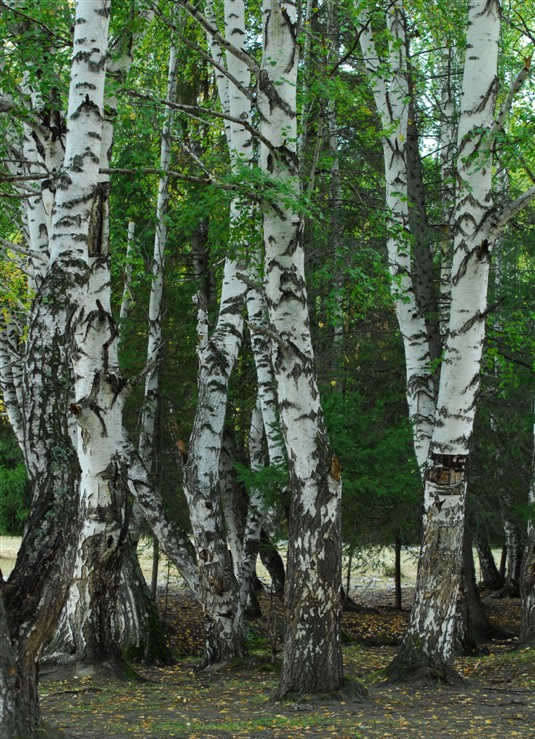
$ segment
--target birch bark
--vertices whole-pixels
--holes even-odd
[[[197,408],[190,440],[185,471],[184,490],[188,504],[199,570],[200,588],[199,594],[207,622],[205,660],[206,664],[223,661],[245,652],[240,612],[236,607],[236,585],[230,553],[225,539],[223,514],[219,492],[219,464],[224,425],[229,377],[237,357],[243,334],[242,306],[246,291],[245,284],[238,278],[236,262],[226,259],[218,320],[214,332],[204,346],[199,348],[200,361]]]
[[[162,174],[159,180],[156,213],[156,225],[151,272],[152,274],[149,306],[147,352],[143,406],[141,411],[140,432],[138,446],[140,456],[149,471],[152,467],[152,462],[159,390],[159,377],[162,343],[162,320],[165,256],[167,244],[167,220],[169,193],[169,178],[168,173],[171,155],[171,137],[172,109],[166,108],[160,148],[160,169]],[[169,55],[167,89],[167,100],[172,103],[176,100],[177,62],[177,46],[172,42]]]
[[[425,674],[446,679],[451,676],[456,605],[460,581],[468,448],[473,426],[482,352],[491,239],[489,218],[492,166],[491,153],[488,149],[488,133],[493,123],[499,31],[499,10],[497,2],[472,1],[470,5],[458,139],[457,194],[449,329],[441,375],[432,442],[425,478],[424,507],[424,530],[414,604],[408,629],[399,653],[388,669],[393,678]]]
[[[246,295],[247,319],[257,377],[258,393],[271,464],[278,466],[284,462],[283,450],[278,435],[269,341],[265,336],[266,308],[262,289],[256,285],[259,259],[256,249],[249,243],[257,241],[251,227],[255,222],[254,210],[249,202],[238,198],[233,200],[230,213],[232,246],[248,254],[248,265],[245,276],[248,287]],[[235,562],[240,586],[240,609],[244,612],[252,587],[252,581],[262,526],[266,513],[266,507],[258,491],[251,491],[246,520],[240,543],[238,558]],[[251,100],[244,92],[250,85],[250,71],[246,62],[227,51],[226,66],[232,80],[238,80],[240,87],[227,80],[220,82],[221,103],[223,110],[236,120],[251,121]],[[228,133],[228,138],[232,169],[238,174],[240,167],[250,168],[253,163],[254,152],[251,134],[247,129],[237,123],[232,123]],[[245,6],[242,0],[228,0],[225,4],[225,39],[245,52],[244,44],[247,34],[245,19]],[[243,233],[248,234],[244,240]]]
[[[73,314],[71,296],[76,279],[69,265],[58,259],[56,265],[45,273],[33,306],[30,322],[24,375],[25,401],[23,412],[26,426],[25,443],[30,461],[28,472],[34,488],[30,517],[15,569],[3,593],[16,660],[18,690],[15,699],[23,731],[18,734],[29,738],[35,735],[39,718],[37,687],[37,666],[42,647],[53,629],[63,603],[74,553],[73,522],[77,521],[77,512],[73,511],[71,491],[75,489],[79,472],[65,411],[71,400],[71,375],[66,348],[66,327],[70,327]],[[51,220],[52,233],[47,232],[59,255],[60,231],[71,255],[75,258],[73,246],[87,238],[88,219],[83,219],[83,202],[96,184],[99,157],[95,147],[100,145],[100,112],[102,105],[104,59],[106,54],[109,2],[97,0],[90,9],[83,3],[77,3],[69,101],[69,130],[66,141],[67,151],[58,190],[57,209]],[[14,736],[11,726],[3,724],[2,736]],[[55,445],[51,448],[43,444],[43,427],[45,439],[54,439]],[[74,206],[70,211],[64,207],[68,203]]]
[[[283,202],[264,202],[265,289],[272,343],[272,356],[282,432],[287,453],[292,497],[289,530],[288,573],[286,584],[287,627],[279,694],[337,690],[343,681],[340,635],[341,585],[340,512],[341,482],[338,463],[330,450],[317,388],[308,316],[300,217],[291,206]],[[258,102],[261,119],[260,130],[271,147],[261,146],[261,166],[266,175],[282,183],[297,197],[299,193],[296,118],[296,93],[298,53],[296,42],[296,7],[291,3],[267,0],[263,4],[264,43],[262,65],[258,82]]]
[[[534,424],[533,435],[533,449],[531,478],[529,492],[529,502],[532,507],[527,529],[527,539],[522,567],[522,575],[520,583],[521,589],[521,625],[520,638],[523,643],[535,643],[535,519],[535,426]]]
[[[198,300],[200,325],[198,403],[185,472],[185,492],[189,507],[202,584],[201,597],[208,624],[205,662],[221,661],[244,652],[243,629],[244,603],[239,597],[233,569],[239,572],[243,550],[233,511],[227,513],[227,531],[235,534],[225,541],[224,518],[219,477],[229,378],[237,357],[243,334],[243,309],[247,288],[246,283],[241,279],[240,268],[246,246],[243,236],[245,223],[250,216],[250,205],[239,199],[234,199],[230,206],[230,250],[237,255],[226,259],[218,322],[211,338],[206,341],[205,318],[202,301]],[[224,55],[214,34],[207,33],[212,54],[220,66],[216,79],[222,110],[234,119],[232,123],[226,123],[225,130],[232,168],[235,173],[240,166],[250,166],[253,150],[250,132],[237,121],[250,119],[250,99],[242,92],[250,85],[250,73],[247,65],[230,52]],[[245,8],[242,0],[226,0],[224,5],[225,39],[245,53]],[[207,16],[215,26],[212,5],[208,3]],[[223,68],[229,73],[229,79],[222,72]],[[234,553],[230,557],[229,545]]]
[[[432,433],[435,407],[435,384],[431,367],[431,351],[428,329],[417,300],[414,282],[409,233],[409,202],[407,158],[409,99],[408,73],[406,53],[407,41],[402,3],[397,0],[388,9],[387,20],[389,34],[388,49],[388,60],[382,60],[378,53],[369,17],[363,17],[360,29],[360,44],[378,112],[381,118],[384,130],[383,139],[386,203],[390,221],[387,245],[392,293],[405,353],[407,400],[417,462],[422,473],[426,462]],[[382,66],[387,61],[388,76],[383,76]]]
[[[78,453],[83,466],[79,499],[81,524],[73,581],[53,639],[47,647],[47,661],[92,664],[106,661],[119,662],[119,649],[139,654],[162,654],[162,645],[156,643],[156,612],[139,566],[134,542],[129,535],[128,526],[130,518],[124,462],[122,456],[122,399],[115,403],[116,393],[99,398],[95,383],[89,389],[80,373],[88,373],[85,379],[97,376],[99,356],[108,352],[104,366],[114,374],[113,383],[120,389],[120,379],[115,341],[116,331],[111,314],[110,300],[109,233],[109,176],[99,174],[94,202],[91,207],[91,225],[98,224],[87,254],[87,272],[79,272],[81,294],[78,299],[86,301],[86,314],[90,313],[90,306],[97,306],[97,318],[86,320],[83,311],[74,318],[83,322],[85,334],[74,355],[75,397],[80,397],[80,384],[83,392],[97,392],[92,401],[100,408],[102,432],[107,438],[108,455],[103,454],[102,446],[87,441],[93,431],[80,433],[82,414],[78,414]],[[117,101],[113,92],[105,94],[100,143],[99,169],[109,169]],[[131,38],[129,34],[122,40],[127,49],[106,62],[106,71],[115,83],[122,81],[131,63]],[[110,483],[102,484],[102,473],[95,473],[100,464],[105,476],[113,473]],[[112,413],[114,434],[110,432],[110,414]],[[89,341],[91,352],[87,351],[84,341]],[[77,416],[76,401],[71,407]]]

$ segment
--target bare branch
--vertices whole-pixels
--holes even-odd
[[[72,39],[62,36],[58,34],[48,26],[41,21],[40,21],[4,2],[0,1],[0,7],[39,27],[47,33],[52,38],[59,40],[66,46],[72,46]]]
[[[46,261],[44,256],[40,253],[29,250],[17,244],[6,239],[0,237],[0,245],[3,249],[7,249],[12,251],[23,256],[40,259]]]
[[[166,174],[171,177],[185,181],[200,184],[209,185],[213,184],[224,190],[241,192],[243,190],[239,186],[221,182],[212,176],[204,178],[187,175],[183,173],[172,170],[168,170]],[[164,171],[158,168],[142,168],[104,168],[99,170],[101,174],[153,174],[162,175]]]
[[[214,25],[210,23],[206,17],[192,4],[186,0],[176,0],[177,4],[183,7],[185,11],[201,25],[220,45],[223,48],[245,63],[252,73],[258,74],[260,70],[259,66],[251,56],[228,41],[222,36]],[[157,6],[153,3],[154,12],[162,19],[163,15]],[[177,30],[179,30],[165,18],[165,23]]]
[[[491,231],[491,236],[494,240],[507,224],[516,214],[530,203],[535,197],[535,187],[534,185],[513,201],[512,201],[499,210]]]
[[[45,179],[49,177],[49,174],[45,173],[41,174],[17,175],[12,175],[0,176],[0,182],[14,182],[31,181]]]
[[[261,142],[265,145],[268,150],[274,152],[274,149],[270,141],[264,136],[253,126],[248,121],[241,118],[237,118],[223,112],[201,106],[189,105],[171,102],[164,99],[141,93],[134,90],[129,89],[124,91],[131,96],[146,100],[160,105],[164,105],[183,112],[203,122],[198,116],[205,114],[231,122],[240,125]]]

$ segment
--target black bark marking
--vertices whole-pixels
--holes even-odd
[[[103,232],[105,223],[104,210],[108,195],[108,187],[106,183],[102,183],[97,186],[91,207],[88,231],[88,253],[89,257],[96,257],[102,254],[102,248],[104,241],[104,236]]]

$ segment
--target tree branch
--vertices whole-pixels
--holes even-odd
[[[42,22],[13,7],[13,6],[4,2],[0,1],[0,7],[23,19],[39,27],[44,31],[52,38],[62,41],[67,47],[72,46],[72,39],[59,35],[48,26]]]
[[[512,106],[515,97],[521,88],[530,73],[533,54],[535,50],[533,47],[531,52],[525,57],[523,67],[518,73],[510,88],[501,108],[496,120],[490,132],[491,141],[494,141],[497,133],[503,129]]]
[[[185,181],[200,184],[209,185],[213,184],[224,190],[233,191],[240,191],[243,189],[238,186],[221,182],[212,176],[208,178],[197,177],[188,175],[172,170],[169,170],[164,173],[171,177]],[[164,171],[158,168],[147,168],[104,168],[99,170],[101,174],[153,174],[162,175]]]
[[[223,48],[245,63],[250,70],[255,74],[259,74],[260,68],[256,62],[249,54],[238,48],[228,41],[219,32],[197,8],[187,0],[175,0],[178,5],[182,6],[187,13],[203,27],[206,32],[213,36],[220,45]],[[153,3],[154,12],[162,19],[163,15],[157,6]],[[166,19],[164,19],[165,23],[177,30],[179,30]]]
[[[212,66],[222,73],[228,80],[232,82],[235,87],[253,104],[255,103],[255,99],[250,90],[242,85],[237,78],[233,75],[222,65],[217,62],[211,55],[207,53],[201,48],[187,39],[183,36],[180,37],[185,46],[194,50],[206,61]]]
[[[516,214],[530,203],[535,197],[535,185],[527,190],[521,195],[513,201],[510,202],[498,211],[498,212],[491,229],[491,238],[496,239],[500,233],[507,224]]]
[[[133,97],[149,101],[159,105],[163,105],[183,112],[191,116],[206,114],[218,118],[240,125],[267,147],[269,151],[275,152],[274,148],[269,140],[264,136],[253,126],[246,120],[234,117],[229,114],[200,106],[181,104],[168,101],[164,99],[141,93],[128,88],[125,92]]]

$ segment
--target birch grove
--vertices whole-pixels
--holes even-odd
[[[387,671],[392,679],[453,679],[453,655],[462,640],[467,591],[478,600],[470,541],[474,537],[484,581],[500,581],[491,550],[504,541],[509,550],[505,581],[520,581],[523,642],[534,641],[533,469],[527,490],[528,457],[517,463],[532,431],[533,361],[531,284],[533,268],[532,36],[528,9],[507,15],[497,0],[453,4],[446,24],[443,8],[403,2],[367,3],[218,0],[145,3],[102,0],[60,2],[55,16],[47,3],[12,0],[0,16],[0,198],[0,469],[7,439],[26,474],[13,516],[22,540],[14,571],[0,583],[0,735],[36,737],[39,725],[38,670],[46,662],[123,669],[125,653],[157,658],[162,636],[135,546],[145,530],[181,575],[183,587],[202,613],[204,637],[200,667],[213,670],[247,655],[256,632],[269,639],[274,661],[283,644],[277,698],[345,690],[341,632],[343,551],[349,553],[346,602],[358,599],[353,552],[394,543],[398,571],[396,605],[401,608],[400,556],[403,546],[418,546],[419,490],[423,487],[423,526],[414,604],[400,649]],[[271,570],[258,599],[254,592],[258,554]],[[512,388],[522,398],[499,419]],[[284,543],[286,571],[273,543],[278,536]]]

